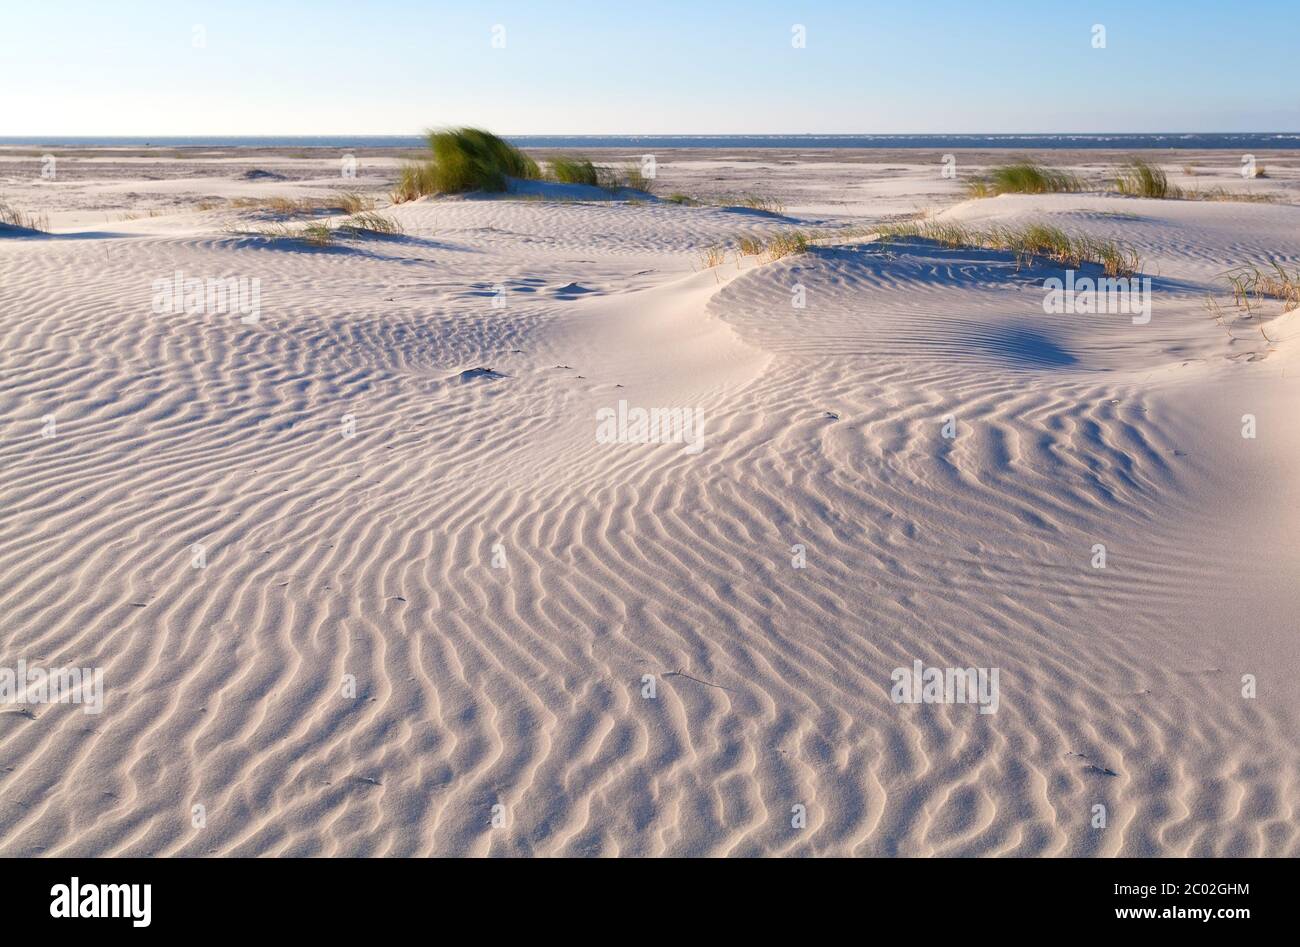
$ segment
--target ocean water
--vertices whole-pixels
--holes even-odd
[[[509,140],[525,148],[616,148],[639,149],[702,148],[780,148],[784,149],[889,148],[957,149],[961,148],[1066,149],[1220,149],[1242,151],[1277,149],[1300,149],[1300,132],[1269,133],[1060,134],[1042,135],[851,135],[627,135],[509,136]],[[0,145],[87,147],[137,147],[147,145],[170,147],[324,147],[341,149],[391,147],[417,148],[425,145],[423,136],[326,135],[322,136],[188,136],[182,137],[0,136]]]

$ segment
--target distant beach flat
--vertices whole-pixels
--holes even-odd
[[[542,135],[504,136],[520,147],[554,149],[628,148],[675,149],[809,148],[814,149],[984,149],[1074,150],[1217,149],[1248,151],[1255,149],[1300,149],[1300,133],[1062,134],[1022,135],[996,134],[945,134],[707,135]],[[45,145],[73,147],[234,147],[423,148],[426,142],[423,135],[343,135],[327,136],[139,136],[103,137],[89,136],[0,136],[0,145]]]

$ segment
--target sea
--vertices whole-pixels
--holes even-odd
[[[665,135],[549,135],[505,136],[520,147],[554,149],[607,148],[647,149],[692,148],[868,149],[872,148],[975,149],[1219,149],[1239,151],[1289,149],[1300,149],[1300,132],[1271,132],[1261,133],[1062,134],[1011,135],[1007,134],[917,134]],[[426,144],[423,135],[340,135],[298,136],[0,136],[0,145],[68,147],[234,147],[417,148]]]

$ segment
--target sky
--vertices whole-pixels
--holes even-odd
[[[664,134],[1188,132],[1300,131],[1300,70],[1295,67],[1296,0],[1253,0],[1248,4],[1187,0],[1047,0],[936,2],[855,0],[531,0],[524,2],[408,0],[225,0],[198,1],[6,0],[0,12],[0,136],[416,134],[429,127],[474,124],[502,134]],[[1105,28],[1105,48],[1094,46],[1097,25]]]

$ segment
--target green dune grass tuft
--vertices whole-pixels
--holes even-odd
[[[481,129],[461,128],[429,132],[429,144],[433,153],[434,183],[438,193],[465,193],[475,191],[499,192],[506,190],[507,178],[540,179],[540,170],[535,161],[499,137]]]
[[[363,211],[354,214],[340,222],[337,229],[342,232],[350,235],[359,236],[379,235],[384,236],[394,236],[403,234],[404,230],[395,219],[373,211]]]
[[[1133,158],[1118,171],[1115,181],[1115,188],[1120,194],[1157,199],[1179,199],[1183,197],[1182,190],[1169,182],[1167,174],[1157,166],[1139,158]]]
[[[556,156],[549,161],[549,178],[561,183],[601,186],[600,171],[588,158],[576,156]]]
[[[986,177],[975,182],[968,188],[974,197],[986,197],[1009,193],[1027,193],[1032,194],[1074,192],[1083,191],[1083,184],[1077,176],[1071,173],[1053,169],[1031,162],[1023,162],[1016,164],[995,168]]]
[[[400,167],[398,181],[390,196],[394,204],[413,200],[426,195],[437,193],[435,173],[432,161],[407,161]]]
[[[430,131],[428,137],[432,158],[408,163],[402,167],[397,185],[392,195],[395,204],[429,194],[467,193],[476,191],[499,192],[506,190],[508,178],[539,179],[542,173],[536,162],[517,148],[495,135],[481,129],[461,128]]]

